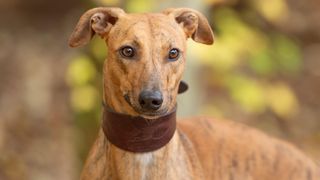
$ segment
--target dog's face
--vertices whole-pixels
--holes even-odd
[[[131,107],[138,113],[151,116],[166,113],[174,104],[178,86],[180,80],[183,72],[185,61],[185,36],[183,31],[173,19],[169,19],[165,14],[137,14],[126,16],[118,20],[114,27],[110,32],[107,40],[109,56],[105,68],[105,86],[111,78],[115,84],[119,85],[122,96]]]
[[[94,34],[98,34],[106,41],[108,48],[108,57],[104,66],[104,87],[105,99],[109,105],[116,109],[134,114],[150,117],[156,117],[165,114],[175,107],[179,84],[183,74],[185,63],[186,43],[187,37],[192,37],[195,41],[207,44],[213,43],[213,35],[210,27],[205,17],[196,11],[189,9],[170,9],[158,14],[126,14],[121,9],[115,8],[96,8],[86,12],[81,18],[70,40],[70,45],[74,47],[87,43]]]

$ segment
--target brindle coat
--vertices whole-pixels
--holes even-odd
[[[164,147],[153,152],[143,153],[133,153],[124,151],[109,143],[101,130],[95,143],[90,152],[81,175],[81,179],[134,179],[154,179],[158,180],[169,179],[178,179],[185,180],[189,179],[246,180],[262,180],[266,179],[285,180],[311,180],[320,179],[320,170],[310,159],[290,144],[272,138],[260,132],[240,124],[230,122],[218,121],[208,118],[194,118],[178,122],[178,128],[172,140]],[[172,110],[175,106],[178,87],[185,65],[186,39],[191,38],[198,43],[213,44],[213,33],[205,17],[200,13],[194,10],[185,8],[169,9],[157,14],[127,14],[120,8],[96,8],[88,11],[81,17],[69,41],[71,47],[75,47],[87,44],[95,33],[101,36],[105,41],[108,47],[108,56],[104,66],[104,101],[111,108],[117,112],[128,114],[135,116],[139,115],[148,118],[154,118]],[[138,97],[140,92],[146,89],[152,90],[156,89],[162,91],[164,99],[161,107],[156,114],[149,114],[144,112],[139,108]],[[135,54],[132,58],[123,57],[119,51],[125,46],[133,47]],[[180,50],[181,56],[175,61],[168,61],[168,53],[173,47]]]

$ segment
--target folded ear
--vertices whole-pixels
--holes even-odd
[[[69,42],[69,46],[74,47],[76,47],[84,45],[88,43],[94,35],[94,34],[98,34],[99,35],[103,38],[107,37],[108,33],[113,25],[116,23],[119,18],[125,14],[123,10],[119,8],[100,7],[98,8],[94,8],[87,11],[81,16],[73,32],[70,37]]]
[[[204,15],[197,11],[192,9],[186,8],[170,8],[163,11],[164,14],[171,16],[175,19],[177,23],[181,25],[188,38],[191,37],[194,41],[205,44],[212,44],[214,41],[214,36],[211,28],[206,17]]]
[[[181,94],[187,91],[188,89],[188,85],[185,81],[181,80],[179,84],[178,90],[178,94]]]

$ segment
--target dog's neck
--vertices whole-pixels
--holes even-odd
[[[115,179],[162,179],[159,177],[167,177],[164,179],[176,179],[176,177],[185,176],[181,179],[189,179],[195,172],[199,171],[200,165],[192,162],[198,162],[194,158],[194,156],[189,157],[184,146],[189,147],[190,144],[186,145],[184,140],[187,138],[177,130],[170,142],[165,146],[155,151],[142,153],[134,153],[120,149],[115,146],[106,139],[102,131],[96,143],[98,147],[104,150],[91,156],[88,161],[104,164],[98,167],[104,167],[98,170],[107,177],[111,177]]]
[[[155,148],[155,151],[145,152],[134,152],[125,150],[111,142],[103,131],[101,133],[100,138],[103,138],[105,143],[98,143],[104,146],[103,147],[105,156],[106,157],[101,159],[106,165],[101,167],[105,167],[105,169],[101,169],[107,177],[113,177],[117,179],[147,179],[156,175],[158,177],[170,177],[172,179],[182,174],[185,175],[185,179],[188,179],[188,176],[194,172],[197,167],[192,164],[184,148],[180,148],[184,142],[181,139],[181,135],[179,131],[175,130],[175,112],[174,115],[174,130],[171,138],[159,148]],[[106,105],[114,110],[119,106],[112,106],[112,104]],[[92,157],[92,162],[100,158]],[[171,164],[178,164],[178,166],[172,167]],[[126,112],[125,109],[122,109],[121,113]],[[123,131],[118,130],[119,133],[123,133]],[[163,169],[160,172],[159,169]]]
[[[114,112],[106,107],[105,106],[103,115],[102,128],[105,135],[108,140],[114,145],[123,150],[132,152],[137,153],[154,151],[166,145],[170,141],[173,136],[176,129],[176,112],[175,110],[165,115],[155,119],[146,119],[140,116],[132,116],[115,112]]]
[[[178,130],[175,130],[173,136],[170,141],[160,148],[150,152],[134,153],[122,149],[116,146],[106,137],[104,132],[102,131],[100,136],[105,143],[100,144],[104,146],[106,157],[105,162],[107,162],[105,171],[108,176],[117,177],[120,179],[128,179],[128,177],[135,179],[143,179],[152,175],[154,176],[154,172],[159,173],[159,168],[163,170],[167,177],[174,177],[176,173],[188,175],[192,172],[195,167],[191,167],[190,160],[186,154],[184,149],[180,148],[184,142]],[[104,102],[106,106],[117,113],[125,114],[133,117],[139,115],[130,108],[120,92],[119,87],[114,85],[109,81],[109,85],[105,80],[104,89]],[[179,166],[171,167],[171,164],[177,163],[177,158],[178,160]],[[174,110],[175,106],[170,109],[170,113]],[[97,159],[93,157],[92,160]],[[153,165],[157,164],[157,166]]]

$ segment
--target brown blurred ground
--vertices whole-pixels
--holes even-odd
[[[76,20],[71,17],[73,11],[77,10],[76,1],[42,1],[35,0],[31,1],[0,1],[0,40],[1,44],[0,53],[0,150],[0,179],[74,179],[76,159],[75,155],[74,144],[72,140],[73,132],[71,111],[68,105],[68,89],[64,80],[64,74],[69,62],[68,61],[71,52],[67,45],[67,35],[72,28],[69,24]]]

